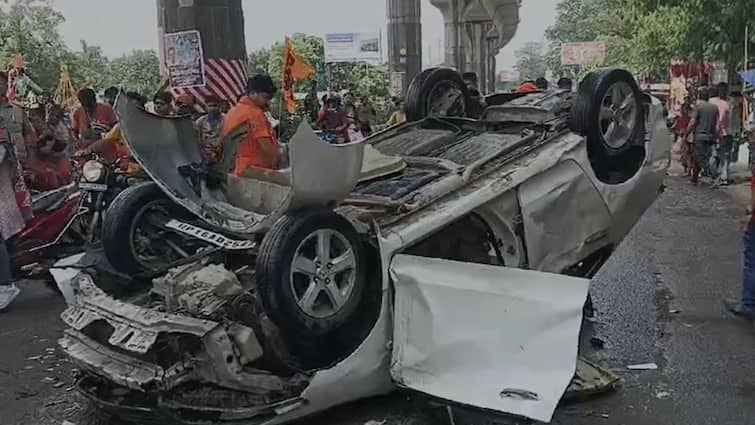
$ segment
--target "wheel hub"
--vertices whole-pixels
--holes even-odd
[[[601,105],[600,122],[600,126],[605,143],[612,148],[619,148],[629,143],[634,131],[637,119],[636,114],[638,105],[634,92],[631,86],[624,82],[619,82],[610,87],[603,100]]]
[[[356,259],[350,243],[341,233],[333,230],[322,229],[314,232],[304,239],[296,250],[292,261],[290,277],[291,290],[298,306],[305,314],[317,318],[326,318],[337,314],[346,304],[350,297],[356,282]]]

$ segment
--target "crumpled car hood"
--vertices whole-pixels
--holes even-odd
[[[393,351],[391,373],[398,385],[441,399],[469,406],[513,414],[548,423],[576,371],[578,338],[582,319],[582,308],[587,296],[589,280],[533,271],[402,255],[398,255],[392,260],[390,271],[395,289],[395,310]]]
[[[358,183],[364,155],[365,141],[341,145],[331,145],[320,140],[304,121],[289,144],[290,169],[278,171],[262,171],[243,177],[229,176],[229,185],[234,187],[232,200],[221,192],[203,188],[199,194],[189,180],[179,173],[179,168],[202,162],[198,137],[192,121],[187,118],[166,118],[149,113],[127,96],[121,95],[116,101],[115,110],[126,143],[135,159],[152,179],[177,203],[215,227],[237,234],[261,233],[289,209],[305,207],[333,207],[347,197]]]

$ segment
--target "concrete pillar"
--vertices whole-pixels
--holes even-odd
[[[395,72],[405,72],[404,92],[411,81],[422,69],[422,38],[421,15],[421,5],[420,0],[387,0],[388,18],[388,52],[390,71]]]
[[[466,55],[462,22],[461,18],[463,2],[462,0],[431,0],[431,3],[441,11],[444,19],[444,26],[445,48],[444,61],[445,65],[461,70],[465,69]]]
[[[161,62],[164,66],[163,36],[167,33],[195,30],[200,31],[205,64],[207,86],[191,89],[190,93],[200,98],[212,94],[233,102],[242,91],[245,84],[247,55],[246,50],[242,0],[157,0],[160,54]]]
[[[191,30],[197,30],[201,33],[204,52],[207,58],[237,59],[246,57],[246,51],[242,0],[158,0],[158,25],[162,33],[167,33]]]

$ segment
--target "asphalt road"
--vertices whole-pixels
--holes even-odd
[[[740,288],[740,263],[741,241],[738,224],[743,208],[723,192],[704,187],[693,187],[679,180],[671,180],[667,192],[644,217],[614,256],[594,280],[592,290],[598,312],[597,322],[586,325],[582,340],[595,336],[607,341],[604,349],[596,351],[583,343],[583,355],[620,374],[624,380],[624,386],[614,393],[591,401],[560,406],[553,423],[560,425],[614,424],[619,425],[736,425],[752,423],[755,416],[755,326],[727,315],[722,305],[723,297],[736,298]],[[49,352],[62,327],[57,317],[64,303],[41,283],[24,284],[24,293],[10,311],[0,317],[0,424],[60,424],[65,418],[75,422],[80,407],[69,389],[71,367],[54,352]],[[445,425],[444,411],[403,393],[384,398],[369,400],[340,408],[306,421],[307,425],[362,425],[372,421],[386,425]],[[631,371],[626,369],[627,365],[651,362],[658,364],[659,370]]]

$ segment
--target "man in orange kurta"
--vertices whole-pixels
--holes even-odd
[[[273,170],[279,169],[281,157],[281,148],[273,129],[265,114],[276,91],[275,87],[270,77],[266,75],[257,75],[250,79],[247,85],[246,95],[226,115],[221,134],[222,143],[227,143],[229,138],[241,128],[245,126],[249,128],[243,139],[239,142],[233,174],[242,175],[249,167]]]

